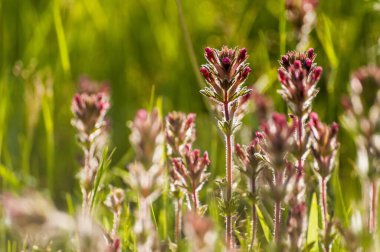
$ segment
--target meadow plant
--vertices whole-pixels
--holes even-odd
[[[135,219],[134,231],[136,235],[137,243],[137,250],[142,252],[155,251],[159,251],[159,243],[156,231],[151,215],[150,206],[160,195],[164,185],[164,171],[163,158],[164,138],[163,125],[157,109],[155,108],[149,112],[146,110],[140,109],[137,113],[133,121],[129,125],[131,130],[130,139],[131,144],[135,151],[136,155],[136,160],[128,166],[129,176],[127,181],[131,188],[139,196],[138,208],[136,212]]]
[[[238,158],[242,164],[242,168],[241,171],[247,176],[249,181],[250,195],[249,195],[252,202],[252,231],[251,248],[253,249],[255,242],[256,233],[257,225],[257,214],[256,210],[257,204],[259,197],[257,189],[257,183],[258,177],[263,167],[262,156],[261,158],[262,152],[260,145],[259,146],[260,137],[256,137],[248,146],[241,146],[238,144],[235,145],[236,154]]]
[[[328,211],[327,206],[327,183],[331,176],[334,165],[336,155],[339,145],[337,139],[339,128],[338,124],[334,123],[330,126],[325,124],[320,121],[316,113],[312,112],[310,115],[309,125],[311,129],[312,135],[312,143],[311,148],[313,156],[314,162],[314,170],[318,176],[318,179],[320,187],[320,196],[322,219],[323,226],[326,231],[329,228],[327,215]]]
[[[232,164],[234,134],[240,125],[240,121],[234,116],[239,106],[239,99],[251,92],[249,89],[243,85],[251,71],[246,62],[248,55],[245,48],[241,49],[231,49],[225,46],[220,50],[209,48],[205,48],[205,57],[208,63],[201,66],[200,71],[206,81],[206,87],[200,91],[204,96],[208,97],[213,104],[221,111],[222,117],[218,117],[218,125],[224,135],[226,147],[226,198],[224,199],[225,209],[231,209],[232,199],[232,187],[233,181],[232,174],[233,162]],[[227,251],[234,250],[234,245],[232,233],[232,213],[227,211],[225,220],[226,224],[226,241]]]
[[[378,182],[380,175],[380,132],[379,128],[380,122],[380,69],[372,65],[367,67],[362,67],[352,74],[350,82],[350,98],[346,98],[342,101],[346,111],[343,121],[345,125],[354,135],[359,136],[356,138],[358,162],[357,167],[363,181],[365,198],[367,202],[368,214],[368,230],[373,234],[376,230],[377,218],[378,186]]]
[[[96,176],[99,168],[100,158],[105,147],[106,129],[107,123],[105,119],[105,116],[110,106],[109,101],[109,95],[106,87],[101,87],[99,90],[93,91],[86,89],[74,95],[72,102],[72,111],[73,115],[72,124],[77,131],[77,140],[84,153],[83,165],[78,175],[83,196],[83,212],[87,214],[90,212],[90,205],[94,195],[93,188]],[[94,86],[97,84],[93,83],[89,86]]]
[[[169,160],[168,164],[169,170],[170,187],[173,198],[174,196],[175,214],[175,240],[177,243],[180,239],[182,230],[182,210],[183,194],[183,190],[178,182],[176,182],[180,180],[180,177],[175,170],[173,164],[173,160],[176,158],[181,158],[187,145],[190,149],[196,138],[195,123],[195,114],[191,113],[187,115],[181,112],[170,112],[166,118],[165,131],[165,135],[167,154]]]

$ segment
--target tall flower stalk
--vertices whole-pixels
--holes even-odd
[[[199,69],[206,81],[206,87],[200,91],[205,96],[209,98],[212,103],[216,105],[221,112],[222,116],[218,120],[218,125],[225,137],[226,153],[226,194],[225,205],[231,205],[233,176],[232,175],[232,161],[234,134],[240,123],[235,117],[235,113],[239,106],[238,99],[251,91],[243,85],[251,71],[246,62],[248,55],[246,49],[230,49],[225,46],[220,50],[214,49],[207,47],[205,50],[205,57],[208,62]],[[232,228],[232,213],[227,211],[225,220],[226,224],[226,242],[227,250],[230,251],[234,247],[233,243]],[[230,210],[230,207],[225,208]]]
[[[130,125],[131,130],[130,141],[136,153],[136,161],[129,165],[129,177],[127,182],[131,187],[139,196],[139,206],[136,212],[134,231],[136,235],[137,243],[137,250],[143,252],[154,251],[158,251],[158,237],[151,216],[150,206],[152,202],[156,200],[162,191],[164,180],[164,166],[162,162],[164,133],[163,132],[162,123],[156,108],[150,112],[143,110],[139,110],[134,120]]]
[[[84,214],[89,214],[91,201],[93,196],[93,187],[99,166],[100,155],[104,147],[104,142],[106,135],[106,124],[105,116],[109,108],[109,95],[105,88],[99,90],[93,91],[86,89],[82,92],[78,93],[73,97],[72,104],[72,111],[74,116],[72,120],[72,125],[77,131],[77,140],[84,153],[84,160],[83,165],[79,173],[79,177],[81,189],[83,196],[83,201],[82,208]]]
[[[323,224],[324,229],[326,229],[328,225],[327,211],[327,183],[331,176],[337,151],[339,146],[337,139],[339,129],[338,124],[334,123],[331,126],[321,123],[316,113],[312,112],[310,115],[309,125],[311,129],[312,137],[312,143],[311,148],[314,159],[314,170],[318,176],[320,187],[320,196],[321,208]]]
[[[350,99],[347,99],[344,104],[346,111],[346,115],[344,119],[345,126],[351,130],[353,134],[357,135],[355,140],[358,147],[358,170],[363,180],[364,186],[363,191],[367,200],[368,220],[368,230],[371,234],[376,232],[377,216],[378,188],[378,183],[380,176],[380,132],[379,128],[380,122],[380,68],[372,66],[366,66],[358,69],[352,76],[350,82]]]
[[[179,184],[177,185],[185,191],[187,199],[189,209],[198,214],[202,214],[204,212],[203,208],[200,204],[198,197],[198,193],[201,189],[208,178],[208,174],[205,172],[210,163],[207,152],[202,155],[198,149],[191,150],[189,145],[186,145],[184,151],[183,158],[174,158],[173,160],[174,170],[179,179],[175,182]]]
[[[255,243],[257,224],[257,218],[256,207],[258,199],[257,187],[256,185],[259,174],[262,169],[262,160],[261,156],[262,152],[261,148],[259,144],[260,139],[260,135],[255,137],[253,141],[247,146],[241,146],[237,143],[235,147],[236,151],[236,154],[243,166],[242,172],[247,176],[249,180],[249,184],[252,202],[252,230],[251,247],[252,251]]]
[[[282,206],[287,192],[287,188],[292,174],[289,174],[291,164],[287,161],[288,155],[294,144],[293,136],[295,131],[296,125],[294,124],[288,124],[286,116],[282,114],[274,113],[269,121],[262,125],[263,130],[263,134],[259,133],[257,134],[260,139],[260,145],[263,153],[262,156],[267,163],[267,167],[271,170],[273,175],[269,184],[270,186],[270,196],[274,203],[274,228],[273,233],[274,239],[277,244],[281,241],[282,231],[281,233],[282,213]]]
[[[196,137],[195,124],[195,114],[191,113],[187,115],[181,112],[171,112],[166,116],[165,135],[167,150],[167,155],[169,159],[168,165],[169,169],[170,186],[172,194],[174,198],[175,212],[175,240],[177,244],[181,237],[182,227],[182,211],[183,193],[183,189],[179,185],[180,176],[177,174],[173,165],[173,159],[182,157],[186,145],[190,147],[194,142]]]
[[[292,51],[281,57],[278,75],[281,85],[280,94],[286,103],[291,112],[291,117],[296,124],[295,145],[296,147],[292,154],[296,157],[295,167],[297,171],[296,180],[294,184],[294,190],[295,196],[290,205],[291,209],[289,215],[289,219],[297,220],[300,226],[306,221],[299,218],[307,215],[297,213],[300,208],[305,210],[304,187],[304,178],[303,174],[304,168],[304,163],[309,153],[310,147],[310,135],[305,126],[312,108],[312,103],[318,92],[317,85],[322,73],[322,68],[318,66],[314,62],[316,55],[313,48],[309,48],[307,52],[296,52]],[[299,243],[302,238],[303,231],[301,232],[295,232],[301,236],[292,238]],[[294,212],[295,216],[292,216]]]

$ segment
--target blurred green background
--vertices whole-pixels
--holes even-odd
[[[224,148],[215,125],[199,92],[200,86],[199,77],[192,64],[204,64],[203,51],[206,46],[219,48],[223,45],[246,47],[250,55],[249,62],[253,70],[247,85],[256,84],[262,92],[273,98],[277,110],[286,113],[284,103],[276,92],[279,87],[276,74],[279,56],[286,51],[295,49],[296,43],[293,26],[286,20],[284,0],[246,0],[236,1],[202,0],[183,1],[175,0],[128,0],[124,1],[76,0],[0,0],[0,181],[3,191],[32,187],[42,190],[49,188],[50,195],[61,208],[65,208],[65,193],[73,194],[75,202],[80,202],[79,186],[75,178],[81,153],[75,142],[74,131],[70,124],[71,114],[71,99],[77,88],[78,79],[84,74],[97,81],[106,81],[111,85],[112,105],[109,115],[111,123],[111,149],[117,147],[112,160],[114,166],[124,167],[131,159],[126,122],[132,120],[137,109],[148,106],[153,88],[155,97],[162,97],[164,115],[172,110],[197,113],[197,147],[210,152],[213,176],[224,174]],[[338,121],[341,114],[340,97],[346,93],[351,72],[360,66],[378,63],[380,52],[380,2],[360,0],[321,0],[317,12],[317,24],[310,34],[309,46],[314,47],[317,54],[317,63],[325,69],[319,85],[321,91],[315,100],[314,109],[327,122]],[[360,197],[355,168],[355,151],[352,136],[343,130],[340,137],[342,144],[339,174],[343,189],[344,203]],[[253,128],[257,127],[255,119],[244,121]],[[249,142],[238,137],[238,141]]]

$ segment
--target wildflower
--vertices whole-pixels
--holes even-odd
[[[287,157],[293,145],[294,140],[293,137],[295,129],[295,123],[289,125],[285,115],[274,113],[269,121],[262,125],[263,133],[257,133],[257,136],[262,139],[260,144],[263,154],[263,158],[267,164],[267,167],[273,172],[273,178],[269,179],[270,192],[270,196],[275,203],[274,212],[274,238],[277,243],[281,241],[281,234],[280,230],[281,226],[281,205],[285,198],[290,180],[293,177],[290,175],[286,176],[286,172],[292,174],[292,164],[288,162]]]
[[[150,112],[143,110],[138,111],[133,122],[129,124],[131,130],[130,141],[136,153],[136,160],[128,166],[129,170],[129,176],[127,182],[131,187],[139,196],[139,207],[136,212],[136,219],[134,227],[134,231],[136,235],[137,243],[137,250],[143,252],[154,251],[158,250],[158,239],[153,222],[151,217],[150,204],[158,198],[163,188],[164,178],[164,168],[162,160],[163,148],[163,141],[164,137],[162,123],[156,108]]]
[[[257,222],[257,212],[256,214],[257,196],[256,185],[258,176],[262,169],[262,165],[263,161],[262,153],[260,145],[259,146],[260,137],[255,137],[253,141],[247,146],[242,147],[237,143],[235,147],[236,151],[236,154],[243,166],[242,171],[245,175],[246,174],[250,182],[250,186],[251,192],[250,198],[252,199],[252,232],[251,249],[253,249],[256,234]]]
[[[225,202],[226,209],[230,209],[232,193],[232,171],[233,135],[240,125],[241,114],[239,112],[239,99],[251,92],[247,87],[243,86],[251,70],[246,62],[248,55],[246,49],[230,49],[225,46],[220,50],[214,49],[207,47],[205,50],[205,57],[208,62],[200,68],[200,72],[204,76],[206,83],[206,87],[200,91],[205,96],[209,98],[212,103],[215,103],[221,115],[218,120],[218,125],[225,137],[226,147],[226,186],[227,190]],[[232,230],[232,218],[231,213],[226,213],[226,243],[228,251],[233,249]]]
[[[120,217],[122,209],[122,205],[125,197],[124,191],[122,189],[118,188],[111,188],[111,190],[106,199],[104,202],[105,206],[107,206],[113,214],[113,227],[110,235],[113,240],[118,239],[117,234],[120,222]]]
[[[317,114],[313,112],[310,115],[310,121],[309,123],[313,137],[313,141],[311,149],[312,151],[315,163],[314,166],[316,171],[321,178],[328,179],[331,175],[337,150],[339,146],[337,139],[339,128],[338,124],[334,123],[330,126],[327,125],[320,122]]]
[[[203,157],[198,149],[191,150],[189,145],[186,145],[183,156],[185,158],[173,158],[173,164],[175,173],[178,175],[179,179],[177,182],[179,186],[185,190],[187,198],[188,204],[189,209],[193,209],[194,212],[202,211],[198,201],[198,193],[206,181],[208,177],[206,170],[210,163],[207,152],[204,152]]]
[[[166,118],[166,124],[165,137],[167,145],[168,151],[168,155],[172,157],[179,157],[183,153],[185,145],[191,145],[194,143],[196,134],[195,129],[195,121],[196,115],[192,113],[187,115],[183,113],[179,112],[171,112]]]
[[[94,93],[82,92],[78,93],[73,97],[72,106],[73,118],[71,122],[73,126],[77,131],[77,139],[84,152],[84,163],[79,175],[80,183],[83,196],[83,212],[89,212],[89,205],[92,195],[92,187],[98,170],[100,155],[104,148],[106,135],[106,124],[105,116],[110,106],[109,103],[109,94],[103,91],[99,91]]]
[[[345,104],[346,114],[343,121],[345,125],[350,131],[358,137],[355,138],[358,149],[358,163],[359,173],[366,184],[365,188],[369,188],[369,192],[364,189],[365,197],[362,198],[367,199],[367,205],[369,216],[368,228],[371,233],[374,233],[376,229],[377,217],[378,181],[380,177],[380,171],[379,167],[380,159],[380,132],[378,126],[380,122],[380,68],[372,66],[363,67],[354,72],[350,81],[350,100],[346,100]]]
[[[281,58],[280,63],[281,66],[278,71],[278,74],[282,89],[279,92],[292,112],[303,121],[305,121],[311,111],[312,100],[316,97],[318,90],[316,86],[322,74],[322,68],[317,66],[314,62],[316,55],[313,48],[311,48],[306,52],[302,53],[296,52],[289,52]]]

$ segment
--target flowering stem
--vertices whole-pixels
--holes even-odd
[[[113,227],[111,232],[111,236],[113,239],[116,238],[118,229],[119,228],[120,220],[121,210],[118,210],[113,213]]]
[[[198,199],[197,194],[195,189],[194,188],[192,193],[193,203],[193,210],[196,214],[198,211]]]
[[[298,132],[297,136],[298,136],[299,151],[299,157],[298,161],[297,170],[299,174],[302,174],[303,170],[303,159],[302,161],[303,152],[302,133],[303,135],[302,127],[303,129],[302,121],[302,117],[298,117],[298,123],[297,128]]]
[[[280,234],[281,216],[281,202],[280,200],[276,200],[274,210],[275,211],[274,216],[274,240],[277,242],[281,241],[280,240]],[[276,187],[281,186],[282,182],[282,176],[281,172],[276,174],[275,175],[275,181]]]
[[[280,234],[279,230],[281,222],[281,203],[280,201],[276,201],[275,205],[275,209],[274,232],[274,240],[277,242],[281,241],[280,240]]]
[[[181,237],[181,227],[182,209],[182,199],[180,198],[178,198],[176,202],[176,212],[175,229],[175,240],[178,245],[178,243]]]
[[[370,233],[374,233],[376,231],[377,217],[377,203],[378,197],[377,182],[378,181],[374,180],[370,182],[370,203],[369,226],[369,231]]]
[[[232,146],[233,136],[229,133],[225,135],[226,147],[226,172],[227,192],[227,196],[226,194],[228,204],[232,203],[231,202],[232,192]],[[232,239],[232,219],[231,214],[232,213],[228,212],[226,218],[226,239],[227,251],[229,251],[233,248]],[[224,112],[225,120],[228,121],[230,120],[229,111],[229,104],[227,95],[227,91],[225,93]]]
[[[256,235],[257,221],[256,204],[255,200],[252,204],[252,234],[251,247],[251,251],[253,251],[253,248],[255,240]],[[252,177],[251,180],[251,191],[253,196],[255,196],[256,192],[256,184],[255,177]]]
[[[323,229],[326,230],[327,226],[327,188],[326,184],[327,184],[326,178],[322,177],[321,179],[320,177],[320,195],[322,215]]]

